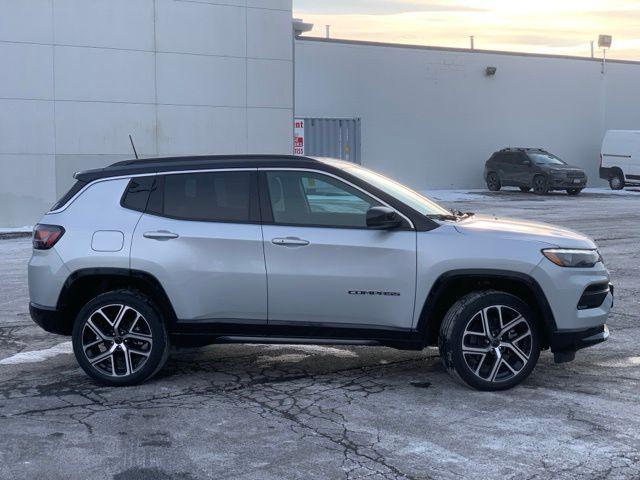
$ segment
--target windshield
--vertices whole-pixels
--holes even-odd
[[[528,155],[531,160],[536,164],[541,165],[568,165],[563,161],[557,157],[553,155],[548,153],[536,152],[529,152]]]
[[[321,161],[332,166],[340,169],[350,174],[363,180],[393,197],[422,214],[426,216],[451,216],[451,212],[424,196],[405,186],[382,175],[354,164],[343,161],[328,159],[321,159]]]

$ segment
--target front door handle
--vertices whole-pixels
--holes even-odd
[[[178,234],[169,231],[163,230],[159,231],[152,231],[146,232],[142,235],[146,238],[163,241],[179,238]]]
[[[306,240],[295,237],[287,237],[285,238],[276,238],[272,239],[272,244],[279,246],[307,246],[310,242]]]

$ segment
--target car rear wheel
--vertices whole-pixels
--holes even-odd
[[[169,341],[164,322],[158,310],[148,298],[138,292],[127,290],[120,290],[101,294],[86,304],[78,315],[73,330],[73,347],[76,358],[83,370],[96,381],[102,384],[113,386],[127,386],[142,383],[157,373],[166,362],[169,350]]]
[[[615,173],[609,180],[609,184],[611,189],[614,190],[620,190],[624,189],[625,185],[625,181],[623,175],[620,173]]]
[[[531,187],[527,186],[520,186],[519,188],[522,192],[526,193],[530,191],[531,189]]]
[[[546,177],[542,175],[537,175],[533,181],[533,187],[534,193],[540,195],[544,195],[549,192],[549,188],[548,181]]]
[[[580,194],[582,190],[581,188],[570,188],[572,189],[567,189],[567,194],[571,196],[576,196]]]
[[[497,173],[493,172],[490,172],[487,176],[486,182],[487,186],[490,191],[499,191],[501,188],[501,182],[499,177]]]
[[[468,294],[461,298],[449,309],[442,323],[439,338],[439,345],[441,360],[453,377],[478,390],[493,391],[509,389],[519,384],[529,376],[536,364],[540,353],[538,329],[534,316],[530,308],[516,296],[504,292],[494,291],[480,291]]]

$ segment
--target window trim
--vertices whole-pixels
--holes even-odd
[[[405,214],[365,189],[337,175],[323,170],[307,168],[283,167],[262,167],[257,169],[259,174],[259,179],[258,183],[260,199],[260,205],[263,225],[291,226],[296,227],[319,228],[362,230],[371,230],[366,227],[342,226],[336,226],[305,224],[284,223],[276,222],[273,215],[266,176],[266,172],[275,171],[302,172],[309,172],[330,177],[351,187],[363,193],[367,196],[384,206],[393,209],[408,225],[403,226],[393,230],[400,231],[406,230],[415,231],[415,225]]]

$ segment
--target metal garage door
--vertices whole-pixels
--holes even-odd
[[[304,154],[311,156],[321,156],[337,158],[356,163],[361,165],[361,123],[359,118],[346,119],[328,118],[306,118],[297,120],[304,120]]]

